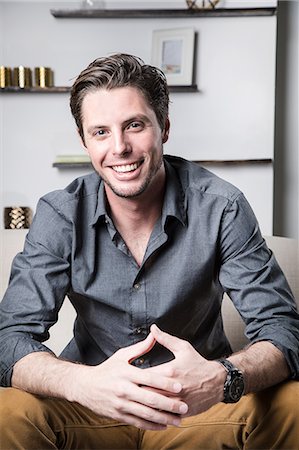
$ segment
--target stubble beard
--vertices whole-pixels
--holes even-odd
[[[137,197],[144,193],[147,189],[155,176],[160,169],[163,163],[163,154],[161,151],[161,155],[159,159],[150,169],[145,179],[139,188],[136,190],[129,191],[128,189],[123,190],[119,189],[110,182],[106,177],[102,177],[102,178],[104,182],[112,191],[116,196],[123,198],[132,199]]]

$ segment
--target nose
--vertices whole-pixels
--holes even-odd
[[[129,143],[128,139],[123,131],[118,131],[114,133],[114,154],[123,156],[124,155],[131,152],[131,147]]]

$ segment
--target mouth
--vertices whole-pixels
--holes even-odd
[[[111,167],[115,172],[120,173],[127,173],[132,172],[139,168],[143,162],[144,161],[140,161],[138,162],[137,162],[129,164],[115,165],[111,166]]]

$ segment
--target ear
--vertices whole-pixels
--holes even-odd
[[[169,137],[170,126],[170,122],[168,116],[165,122],[164,130],[162,132],[162,142],[163,144],[167,142]]]

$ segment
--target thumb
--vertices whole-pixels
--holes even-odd
[[[165,332],[164,332],[157,327],[157,325],[153,324],[150,329],[156,341],[163,346],[169,350],[175,355],[184,350],[186,350],[186,345],[189,345],[188,342],[182,339],[176,337]]]
[[[156,341],[152,333],[148,333],[150,334],[142,341],[127,347],[120,349],[115,355],[120,359],[127,361],[129,364],[134,360],[140,356],[144,354],[149,352],[154,346]]]

